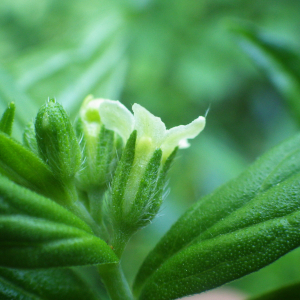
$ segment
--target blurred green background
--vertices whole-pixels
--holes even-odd
[[[296,132],[300,123],[300,60],[298,51],[300,43],[300,1],[296,0],[254,0],[200,0],[196,1],[176,0],[88,0],[84,1],[72,0],[1,0],[0,5],[0,110],[4,110],[8,102],[16,101],[17,113],[14,135],[20,139],[23,126],[35,116],[38,108],[49,97],[55,97],[74,118],[82,100],[88,93],[101,98],[120,99],[129,109],[134,102],[141,104],[154,114],[161,117],[168,127],[189,123],[199,115],[204,115],[209,107],[207,127],[196,140],[192,141],[192,147],[179,154],[170,176],[170,191],[159,217],[147,228],[136,234],[128,246],[123,262],[128,277],[131,281],[143,258],[149,250],[184,210],[201,197],[238,174],[265,151]],[[300,252],[296,250],[269,267],[231,284],[253,295],[300,279]]]

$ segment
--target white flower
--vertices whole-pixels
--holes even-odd
[[[160,119],[138,104],[132,106],[133,115],[121,102],[104,99],[94,99],[90,96],[85,99],[80,111],[80,125],[82,125],[85,142],[85,147],[88,151],[88,159],[94,162],[93,157],[99,155],[98,150],[99,135],[102,125],[116,133],[123,141],[126,155],[122,156],[112,179],[110,196],[106,198],[104,206],[116,233],[123,230],[122,225],[127,224],[125,229],[135,231],[149,223],[157,213],[163,200],[163,191],[166,184],[166,175],[173,157],[172,155],[169,162],[164,164],[176,147],[183,148],[189,147],[188,139],[194,138],[205,128],[205,118],[200,116],[188,125],[181,125],[167,130],[165,125]],[[93,175],[87,177],[90,181],[98,183],[97,172],[89,172]],[[136,137],[135,144],[133,144],[135,136],[132,136],[129,145],[125,145],[134,130],[136,131]],[[116,215],[122,219],[115,222]],[[89,167],[93,170],[94,163]]]
[[[147,161],[156,148],[161,148],[163,155],[163,161],[171,154],[175,147],[184,148],[189,147],[188,139],[194,138],[205,128],[205,118],[201,116],[196,119],[188,125],[181,125],[167,130],[165,125],[158,116],[157,118],[147,110],[138,104],[134,104],[132,108],[134,113],[134,115],[122,104],[118,101],[106,100],[99,101],[99,99],[92,100],[100,102],[98,107],[101,119],[106,128],[114,131],[118,133],[125,143],[133,130],[137,130],[136,153],[138,157],[143,156]]]
[[[134,161],[127,184],[128,188],[125,193],[126,203],[133,201],[144,173],[147,165],[155,150],[159,148],[162,150],[162,158],[161,163],[163,164],[176,147],[183,148],[189,147],[188,139],[194,138],[204,129],[205,123],[205,118],[201,116],[196,119],[188,125],[181,125],[167,130],[165,125],[158,116],[157,118],[147,110],[137,103],[132,106],[133,114],[122,104],[118,101],[103,99],[94,99],[91,97],[87,97],[84,102],[80,111],[81,119],[85,125],[85,129],[92,140],[96,137],[99,132],[102,123],[106,128],[115,132],[120,136],[125,144],[133,130],[137,130],[137,135]]]

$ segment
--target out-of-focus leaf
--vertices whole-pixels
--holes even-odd
[[[249,235],[253,227],[253,231],[266,229],[265,234],[274,239],[278,231],[276,231],[277,222],[285,222],[286,216],[296,211],[300,206],[299,194],[300,170],[300,134],[270,151],[259,159],[247,170],[236,179],[218,189],[213,193],[205,197],[188,210],[171,228],[145,260],[136,278],[135,287],[137,291],[148,281],[153,282],[152,277],[157,278],[155,274],[161,274],[159,270],[172,261],[176,261],[176,257],[180,257],[183,268],[194,270],[194,274],[201,270],[195,265],[187,264],[188,256],[186,256],[187,261],[185,263],[183,253],[189,253],[190,249],[201,249],[202,245],[206,245],[199,253],[200,257],[202,251],[212,251],[217,258],[216,252],[207,249],[217,240],[221,239],[221,235],[228,235],[228,241],[224,236],[224,253],[220,253],[220,257],[225,257],[229,262],[244,258],[237,253],[231,258],[225,252],[229,249],[234,250],[239,244],[242,249],[247,242],[244,237],[242,228],[249,228]],[[285,253],[299,245],[295,242],[284,247],[284,243],[288,244],[288,238],[283,234],[277,236],[281,239],[282,248],[271,248],[281,254],[270,259],[257,257],[257,265],[253,261],[253,266],[243,273],[234,272],[234,267],[227,269],[228,277],[222,279],[215,277],[215,283],[221,284],[239,277],[266,265]],[[202,291],[213,287],[212,282],[206,286],[200,284],[198,291]],[[206,276],[217,276],[218,270],[214,273],[212,268],[212,272]],[[207,265],[214,267],[212,261],[208,261]],[[188,272],[177,268],[178,273]],[[264,251],[269,249],[266,243]],[[288,231],[294,228],[293,227],[285,229]],[[174,298],[161,298],[165,300]],[[235,238],[240,238],[240,243]],[[203,240],[209,240],[204,244]]]
[[[248,300],[276,300],[289,299],[293,300],[300,299],[300,283],[295,283],[295,284],[284,287],[266,294],[256,297],[255,297]]]
[[[279,90],[289,103],[292,112],[300,124],[300,101],[299,103],[300,95],[300,52],[297,52],[281,42],[273,40],[258,29],[247,25],[238,24],[232,27],[232,31],[238,36],[239,42],[243,49],[266,73],[270,79]]]
[[[1,131],[9,135],[11,135],[15,112],[15,106],[14,102],[10,102],[12,103],[9,103],[8,107],[3,114],[1,119],[0,120],[0,131]]]
[[[35,102],[31,99],[16,85],[14,81],[4,70],[0,68],[0,101],[7,104],[11,102],[15,102],[17,108],[15,116],[15,121],[19,131],[22,132],[22,128],[35,116],[37,109]]]
[[[68,67],[73,63],[87,61],[98,51],[100,47],[104,45],[107,41],[120,26],[120,20],[117,16],[110,14],[91,26],[91,30],[87,32],[84,40],[78,49],[76,49],[65,51],[61,51],[53,55],[47,59],[43,57],[39,57],[39,53],[35,53],[36,58],[35,61],[40,61],[36,66],[32,66],[32,59],[29,59],[26,65],[26,70],[18,81],[18,85],[25,90],[26,90],[43,79],[48,78],[58,72]]]
[[[57,98],[64,108],[72,113],[78,108],[80,104],[83,100],[104,76],[115,66],[119,63],[122,56],[124,52],[125,48],[123,39],[115,41],[96,61],[92,63],[90,67],[73,83],[66,88]]]
[[[63,188],[61,183],[56,179],[46,164],[35,154],[10,137],[4,133],[0,131],[0,173],[6,176],[15,182],[31,189],[65,205],[70,200]]]
[[[0,268],[0,298],[3,300],[19,299],[18,300],[65,300],[65,299],[72,300],[84,299],[89,300],[95,300],[99,299],[86,284],[85,284],[77,273],[70,269],[64,268],[45,270],[20,270],[16,269]]]

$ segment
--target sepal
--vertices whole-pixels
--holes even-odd
[[[35,123],[31,122],[26,125],[26,126],[23,133],[23,144],[29,149],[33,152],[37,154],[39,153],[39,151],[37,143],[35,129],[34,124]]]
[[[14,102],[11,102],[8,106],[8,107],[3,114],[0,120],[0,131],[1,131],[9,135],[11,135],[12,131],[12,129],[15,113],[15,106]]]
[[[164,190],[166,183],[167,173],[174,158],[177,150],[177,147],[164,163],[162,161],[162,149],[156,149],[146,166],[142,166],[141,172],[135,172],[135,164],[137,164],[135,157],[136,143],[136,131],[134,131],[128,140],[117,168],[112,184],[110,195],[107,196],[105,203],[105,209],[106,215],[112,226],[112,244],[117,250],[119,245],[126,242],[136,231],[149,224],[157,214],[162,203]]]

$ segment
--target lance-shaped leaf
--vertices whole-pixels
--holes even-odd
[[[298,209],[300,201],[297,177],[300,170],[300,152],[299,148],[300,138],[299,134],[270,151],[259,159],[249,168],[237,178],[226,184],[211,194],[203,198],[193,206],[178,220],[161,240],[145,260],[136,278],[135,285],[135,290],[139,291],[150,276],[158,269],[169,259],[173,256],[194,244],[206,239],[217,238],[220,234],[225,234],[275,218],[281,217]]]
[[[45,268],[74,266],[93,265],[108,263],[116,263],[118,260],[110,247],[104,241],[85,231],[60,223],[52,222],[44,219],[14,215],[0,216],[0,266],[16,268]]]
[[[99,299],[80,277],[77,273],[70,269],[64,268],[45,270],[20,270],[16,269],[0,268],[0,299],[43,300],[66,300],[64,299],[73,300],[83,299],[90,300],[95,300]]]
[[[281,92],[283,96],[288,102],[292,112],[300,124],[300,106],[299,102],[300,92],[300,53],[285,45],[280,41],[272,39],[259,29],[252,26],[240,24],[236,24],[231,28],[238,38],[239,43],[243,49],[253,60],[259,67],[261,67],[276,87]]]
[[[3,132],[0,132],[0,173],[6,176],[15,182],[31,189],[63,204],[68,204],[70,200],[61,183],[54,176],[48,167],[39,157]]]
[[[0,175],[0,265],[3,266],[21,268],[33,268],[56,267],[84,265],[93,264],[112,263],[117,261],[115,254],[107,244],[102,240],[93,235],[90,228],[80,219],[56,203],[14,183]]]
[[[45,219],[49,221],[60,223],[78,228],[91,234],[92,232],[88,225],[69,211],[53,201],[16,184],[0,174],[0,215],[9,215],[28,216]]]
[[[1,131],[9,135],[11,135],[12,131],[12,127],[14,119],[15,111],[15,106],[14,102],[11,102],[6,110],[3,114],[1,119],[0,120],[0,131]]]
[[[201,242],[196,243],[188,247],[175,255],[163,264],[152,276],[146,283],[139,298],[141,300],[169,300],[201,292],[213,288],[257,270],[269,264],[291,250],[300,245],[300,212],[296,211],[283,217],[277,218],[264,222]]]
[[[293,284],[279,289],[263,295],[249,299],[250,300],[273,300],[292,299],[300,299],[300,282]]]

